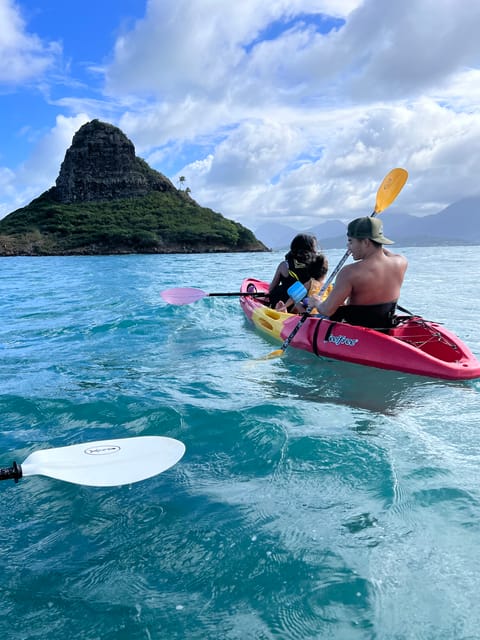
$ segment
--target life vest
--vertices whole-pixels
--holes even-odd
[[[286,278],[282,278],[278,285],[269,293],[270,307],[274,308],[279,301],[285,302],[289,299],[288,288],[297,281],[300,281],[304,285],[310,278],[309,265],[306,263],[297,262],[290,252],[284,257],[288,267],[288,275]]]
[[[322,288],[323,287],[323,283],[313,278],[312,278],[308,292],[308,297],[317,296],[319,295]],[[323,302],[327,298],[333,289],[333,284],[330,284],[322,294],[321,299]],[[313,315],[318,314],[318,309],[314,308],[309,312]]]

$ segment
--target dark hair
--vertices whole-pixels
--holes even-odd
[[[299,261],[299,262],[308,263],[312,262],[317,254],[317,240],[315,236],[308,234],[298,234],[293,239],[290,246],[290,255]]]
[[[326,257],[322,254],[317,254],[313,261],[309,265],[309,273],[311,277],[317,280],[324,278],[328,271],[328,261]]]

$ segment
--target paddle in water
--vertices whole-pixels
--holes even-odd
[[[371,217],[379,214],[392,204],[403,187],[408,177],[408,172],[402,168],[395,168],[388,173],[383,180],[377,192],[375,207]],[[284,341],[280,349],[275,350],[262,358],[264,360],[282,357],[291,342],[310,315],[310,309],[307,309],[288,337]],[[321,297],[328,288],[350,255],[348,248],[344,255],[327,280],[322,287],[318,295]]]
[[[162,291],[160,294],[163,299],[170,304],[179,305],[184,305],[192,303],[206,297],[240,297],[244,296],[261,297],[268,296],[268,293],[262,292],[237,292],[215,293],[209,293],[197,288],[184,287],[182,288],[173,288]]]
[[[29,455],[21,465],[14,462],[11,467],[0,469],[0,480],[12,479],[16,482],[24,476],[41,475],[77,484],[91,486],[118,486],[137,482],[161,473],[176,464],[185,453],[185,445],[177,439],[161,436],[141,436],[129,438],[97,441],[36,451]]]

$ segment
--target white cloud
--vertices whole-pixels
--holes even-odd
[[[118,38],[115,48],[115,60],[107,72],[108,87],[115,93],[132,93],[156,96],[160,101],[183,100],[187,95],[200,97],[205,96],[212,101],[219,97],[225,100],[225,90],[245,81],[249,56],[246,50],[273,21],[292,18],[296,13],[321,12],[336,6],[335,16],[344,16],[359,2],[323,2],[319,0],[315,2],[272,0],[268,3],[261,0],[244,0],[234,3],[228,3],[223,0],[204,0],[198,3],[187,0],[150,0],[147,5],[147,13],[143,20],[138,21],[133,31]],[[275,69],[270,67],[265,75],[277,75]]]
[[[14,210],[26,204],[54,185],[67,149],[71,145],[73,136],[78,129],[91,119],[85,114],[80,114],[72,118],[61,116],[57,117],[55,126],[43,137],[37,142],[28,160],[14,171],[7,168],[0,168],[0,188],[3,195],[3,202],[0,201],[0,218]]]
[[[351,59],[357,61],[351,84],[352,95],[357,99],[376,99],[389,100],[417,95],[449,81],[464,68],[480,64],[480,52],[478,46],[478,25],[480,21],[480,3],[475,0],[404,0],[400,2],[380,3],[376,0],[367,0],[361,8],[353,13],[341,36],[350,53]]]
[[[274,166],[270,166],[269,148],[276,149],[260,124],[257,132],[253,125],[245,138],[233,134],[210,156],[207,164],[197,162],[182,168],[181,173],[186,176],[194,197],[220,211],[228,211],[230,216],[254,228],[265,218],[287,223],[293,218],[302,229],[331,216],[345,220],[358,215],[364,215],[372,211],[378,186],[388,171],[399,165],[409,169],[410,179],[397,204],[401,210],[416,214],[435,213],[454,200],[479,190],[478,183],[471,178],[480,165],[480,121],[476,113],[460,115],[430,99],[423,99],[410,105],[378,106],[366,111],[362,109],[340,110],[326,118],[302,122],[302,129],[290,127],[290,155],[284,150],[276,155]],[[240,178],[235,185],[231,156],[238,161],[238,171],[249,166],[249,153],[256,134],[256,146],[266,145],[263,153],[255,152],[257,167],[246,182]],[[309,152],[309,140],[313,157],[294,163],[298,149]],[[223,173],[230,176],[221,189],[218,178]],[[324,139],[323,153],[317,144]],[[458,178],[452,181],[452,170]]]
[[[19,85],[26,81],[36,80],[50,67],[54,64],[61,51],[60,43],[54,42],[44,43],[37,35],[28,33],[18,5],[12,0],[0,0],[0,83],[7,85]]]

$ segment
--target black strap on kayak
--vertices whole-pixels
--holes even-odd
[[[415,315],[412,312],[405,308],[397,304],[396,307],[399,310],[404,313],[406,313],[411,316]]]
[[[334,327],[337,323],[335,321],[331,321],[331,323],[326,333],[324,338],[324,342],[328,342],[330,336]]]
[[[317,345],[317,341],[318,335],[323,318],[320,318],[317,322],[314,331],[312,339],[312,349],[315,355],[319,357],[320,355]]]

